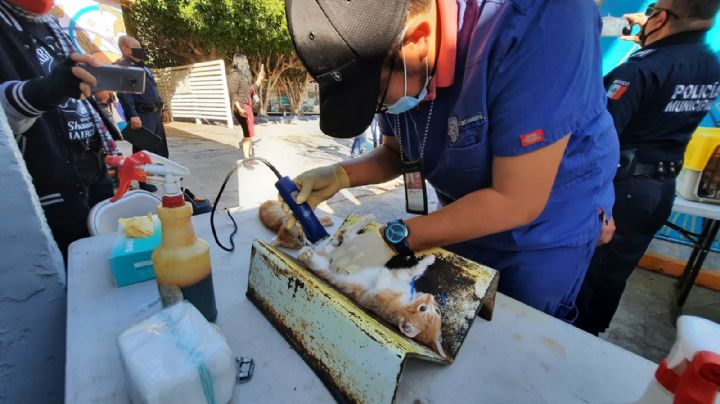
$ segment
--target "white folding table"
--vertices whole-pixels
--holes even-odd
[[[404,370],[397,393],[397,401],[401,403],[575,403],[610,403],[631,402],[640,397],[653,375],[656,364],[498,293],[492,322],[476,319],[454,364],[446,366],[411,360]],[[115,235],[108,235],[76,241],[70,248],[68,279],[66,403],[129,403],[129,399],[117,346],[117,337],[123,330],[160,310],[156,285],[153,280],[121,288],[114,287],[107,260]],[[274,235],[260,226],[256,210],[233,213],[240,227],[236,240],[236,250],[232,253],[224,252],[213,243],[207,215],[194,217],[197,234],[210,243],[215,287],[219,315],[217,321],[235,354],[255,358],[255,376],[247,383],[236,386],[233,402],[238,403],[330,403],[334,399],[311,369],[245,296],[251,243],[256,238],[268,240]],[[218,215],[218,232],[226,237],[233,230],[227,216]]]

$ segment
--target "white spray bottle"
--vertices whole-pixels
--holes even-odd
[[[651,382],[642,398],[635,403],[640,404],[720,404],[718,393],[720,389],[720,324],[702,318],[690,316],[680,316],[677,322],[677,335],[676,340],[667,358],[662,361],[655,373],[655,377]]]

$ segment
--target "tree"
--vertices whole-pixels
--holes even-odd
[[[289,80],[296,79],[302,80],[306,88],[305,78],[289,73],[295,70],[304,69],[299,59],[296,55],[272,54],[263,59],[258,58],[251,60],[251,68],[255,77],[258,73],[262,64],[265,64],[265,68],[267,73],[266,79],[259,90],[260,102],[259,115],[266,115],[268,102],[273,89],[280,89],[277,84],[282,84],[283,89],[287,88],[285,85]],[[300,83],[293,83],[294,87],[300,85]],[[290,98],[286,91],[281,92]]]
[[[306,99],[308,84],[312,81],[312,77],[308,74],[304,67],[300,66],[288,69],[280,78],[281,90],[287,97],[294,115],[303,115],[302,102]]]
[[[260,114],[266,114],[268,96],[286,70],[302,66],[295,53],[287,28],[283,0],[138,0],[124,8],[128,30],[139,38],[150,54],[149,64],[159,67],[188,64],[223,58],[228,66],[236,52],[247,54],[255,78],[261,65],[265,63],[266,79],[257,93],[261,99]]]

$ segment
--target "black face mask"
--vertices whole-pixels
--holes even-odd
[[[146,52],[144,48],[131,48],[131,56],[141,61],[145,60],[147,56]]]
[[[667,23],[670,16],[678,18],[674,13],[669,10],[665,9],[658,9],[667,13],[666,18],[664,22],[660,26],[648,33],[646,32],[647,22],[656,17],[661,13],[658,12],[649,17],[638,36],[641,46],[644,47],[647,40],[649,36],[650,36],[664,27]]]

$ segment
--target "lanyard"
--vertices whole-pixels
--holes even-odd
[[[432,100],[429,109],[423,136],[422,144],[420,149],[419,158],[416,162],[422,162],[424,158],[424,152],[429,132],[430,124],[433,112],[434,106],[434,100]],[[405,156],[404,149],[402,145],[402,138],[400,120],[400,115],[395,115],[395,121],[396,137],[398,141],[400,152],[401,161],[405,164]]]
[[[425,148],[429,132],[430,124],[434,107],[434,99],[430,105],[422,142],[419,154],[419,159],[414,161],[405,161],[405,153],[402,144],[402,135],[399,115],[395,116],[396,136],[400,150],[400,156],[402,164],[402,173],[405,187],[406,205],[406,210],[408,213],[425,215],[428,213],[427,190],[424,176],[423,175],[423,161]]]

